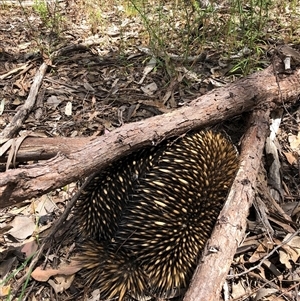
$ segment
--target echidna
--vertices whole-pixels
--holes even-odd
[[[84,277],[90,283],[94,283],[98,286],[103,297],[108,298],[116,297],[120,300],[129,295],[140,300],[146,296],[168,297],[172,291],[187,288],[204,246],[211,232],[234,178],[238,165],[237,151],[231,142],[221,134],[210,131],[202,131],[187,134],[180,138],[168,140],[154,147],[144,149],[114,163],[103,172],[97,175],[80,198],[75,212],[82,236],[88,240],[81,244],[77,260],[82,262]]]
[[[159,147],[146,148],[132,154],[113,163],[105,170],[95,176],[91,181],[86,189],[82,193],[76,208],[76,213],[77,222],[81,229],[83,236],[95,239],[99,241],[110,241],[113,237],[118,227],[123,210],[127,205],[129,196],[133,194],[134,190],[138,185],[139,179],[151,169],[166,146],[166,143],[162,143]]]
[[[131,254],[123,250],[121,246],[118,250],[108,247],[92,239],[87,239],[78,249],[79,254],[76,258],[77,261],[81,261],[81,265],[83,265],[84,269],[81,274],[86,284],[91,284],[96,283],[100,289],[101,293],[101,300],[111,299],[117,296],[120,301],[125,297],[127,293],[135,294],[133,297],[137,298],[145,295],[145,293],[148,289],[148,278],[140,265]]]

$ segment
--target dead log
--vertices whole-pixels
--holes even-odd
[[[227,275],[235,253],[243,239],[246,228],[246,222],[249,209],[252,204],[254,198],[256,181],[266,139],[269,132],[269,109],[262,109],[253,113],[250,119],[250,125],[243,138],[240,159],[240,167],[226,202],[219,216],[211,236],[207,243],[199,264],[196,270],[189,289],[185,296],[184,301],[215,301],[220,299],[220,295],[221,289]]]
[[[60,152],[56,157],[44,162],[8,171],[0,174],[0,208],[15,204],[23,200],[38,196],[77,180],[101,169],[111,162],[144,146],[156,144],[169,137],[180,135],[190,130],[214,124],[229,118],[254,109],[263,104],[275,108],[281,104],[295,101],[300,93],[300,70],[296,70],[293,74],[278,81],[273,71],[273,65],[263,71],[253,74],[234,83],[212,91],[196,99],[187,106],[169,113],[126,125],[109,133],[97,138],[66,156]]]

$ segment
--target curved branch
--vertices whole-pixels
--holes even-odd
[[[196,99],[188,105],[172,112],[154,117],[138,122],[127,124],[109,133],[90,141],[88,144],[67,155],[60,153],[54,158],[44,162],[5,172],[0,174],[0,208],[17,203],[23,200],[38,196],[86,176],[104,167],[111,162],[144,146],[158,143],[163,139],[182,134],[189,130],[211,125],[226,119],[254,109],[260,105],[265,104],[274,108],[283,101],[288,102],[295,101],[300,93],[300,70],[296,71],[291,75],[277,82],[273,72],[273,67],[269,66],[266,70],[253,74],[230,85],[212,91]],[[280,94],[278,90],[278,84],[280,84]]]

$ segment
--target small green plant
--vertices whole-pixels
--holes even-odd
[[[54,2],[48,2],[45,0],[35,0],[34,3],[33,8],[35,11],[39,16],[42,22],[45,27],[51,30],[50,34],[54,34],[58,35],[61,30],[62,23],[63,19],[62,15],[60,12],[59,4],[58,0]]]
[[[291,0],[289,3],[277,0],[228,0],[224,1],[214,0],[117,0],[97,1],[87,0],[81,4],[87,14],[89,20],[96,32],[100,32],[105,35],[107,28],[114,26],[118,27],[120,39],[118,45],[120,51],[125,50],[132,46],[126,32],[128,27],[132,31],[132,27],[125,25],[130,23],[129,19],[134,19],[138,33],[138,43],[149,48],[152,54],[156,55],[169,71],[172,70],[172,63],[176,67],[171,57],[176,55],[180,58],[180,62],[188,66],[192,64],[190,58],[200,56],[204,51],[217,52],[222,56],[237,54],[242,48],[248,48],[251,52],[250,56],[255,53],[255,58],[240,63],[250,68],[243,68],[243,74],[249,70],[256,70],[256,66],[249,65],[259,63],[261,58],[257,58],[256,48],[267,40],[271,29],[273,39],[285,37],[291,40],[299,36],[299,15],[298,0]],[[280,17],[287,11],[292,15],[289,19]],[[286,20],[293,20],[291,26],[286,26]],[[281,28],[285,28],[283,34]],[[246,59],[241,56],[241,60]]]
[[[89,17],[91,25],[92,33],[94,33],[98,30],[95,29],[102,24],[103,24],[103,19],[101,11],[98,9],[95,10],[91,9],[89,13]]]
[[[176,54],[182,57],[183,63],[191,56],[199,54],[208,45],[213,48],[221,48],[224,54],[237,52],[242,48],[246,47],[253,50],[264,32],[268,18],[269,3],[268,0],[231,0],[226,3],[225,9],[220,10],[217,1],[210,1],[206,7],[201,7],[200,1],[188,1],[178,0],[173,2],[159,1],[152,2],[149,0],[128,0],[128,7],[135,10],[142,21],[149,38],[149,46],[153,53],[163,59],[166,63],[170,63],[168,56],[171,54]],[[247,66],[251,64],[252,60],[247,60],[240,64]],[[249,68],[243,68],[243,73]]]
[[[34,254],[33,254],[27,258],[21,265],[21,266],[17,268],[14,272],[11,273],[1,282],[0,283],[1,286],[6,285],[10,280],[14,278],[17,274],[28,266],[31,259],[33,258]],[[28,283],[30,279],[30,274],[28,271],[28,276],[25,281],[20,295],[17,299],[21,301],[24,295],[26,287],[28,286]],[[11,300],[11,292],[10,292],[6,299],[7,300]]]
[[[34,9],[39,15],[41,19],[44,23],[47,23],[48,21],[48,16],[49,18],[47,4],[45,1],[41,0],[35,0],[34,3],[33,7]]]

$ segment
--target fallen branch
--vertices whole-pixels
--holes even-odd
[[[300,93],[300,70],[296,71],[291,75],[277,82],[273,72],[273,67],[269,66],[266,70],[253,74],[230,85],[212,91],[196,99],[187,106],[169,113],[157,116],[141,121],[125,125],[109,133],[90,141],[88,144],[66,156],[60,152],[56,157],[45,162],[23,167],[0,174],[0,207],[5,207],[39,195],[43,194],[77,180],[105,167],[111,162],[144,146],[156,144],[167,138],[180,135],[190,130],[214,124],[253,109],[264,104],[275,108],[283,102],[294,102]],[[281,96],[278,90],[278,84],[280,84]]]
[[[32,66],[31,64],[27,63],[23,65],[15,68],[16,69],[11,70],[6,73],[0,75],[0,80],[3,80],[8,77],[12,75],[12,74],[19,73],[17,72],[22,71],[22,73],[23,73],[29,70]]]
[[[38,92],[40,87],[42,83],[43,78],[46,72],[48,65],[44,62],[40,67],[36,75],[32,85],[27,99],[17,112],[11,121],[0,134],[0,140],[2,140],[8,138],[12,138],[22,126],[24,120],[25,120],[32,109],[34,107]]]
[[[41,65],[35,77],[28,96],[24,104],[20,107],[15,115],[11,121],[0,134],[0,140],[1,144],[8,138],[12,138],[18,131],[21,127],[24,121],[33,108],[36,102],[37,96],[44,77],[47,70],[48,66],[52,64],[51,61],[62,55],[69,53],[70,51],[81,50],[85,50],[88,48],[85,46],[80,44],[78,45],[70,45],[60,49],[54,52],[48,60]],[[8,73],[9,75],[15,73],[21,69],[15,69]],[[31,68],[26,65],[21,68]],[[4,79],[8,74],[4,75]]]
[[[195,273],[189,289],[185,296],[184,301],[214,301],[220,299],[221,288],[227,275],[235,253],[244,236],[249,209],[252,204],[254,197],[256,180],[260,165],[266,138],[269,131],[269,109],[255,111],[251,116],[250,123],[251,125],[245,134],[242,143],[242,147],[240,157],[240,167],[226,202],[220,214],[212,235],[207,243],[200,262]]]

